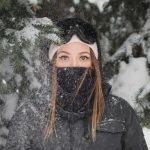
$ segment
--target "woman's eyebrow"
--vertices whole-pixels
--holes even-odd
[[[63,53],[70,55],[70,53],[65,51],[58,51],[57,55],[58,54]]]
[[[88,52],[80,52],[80,54],[86,54],[90,55],[90,53]]]

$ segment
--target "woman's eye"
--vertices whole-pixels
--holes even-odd
[[[70,58],[67,56],[60,56],[59,59],[62,60],[68,60]]]
[[[91,57],[85,56],[80,56],[80,60],[89,60],[90,58]]]

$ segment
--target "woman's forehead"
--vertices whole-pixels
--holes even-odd
[[[58,49],[57,52],[62,52],[60,51],[67,52],[69,53],[70,52],[81,52],[79,53],[84,52],[90,52],[90,50],[89,46],[86,45],[82,43],[76,42],[72,43],[65,44]]]

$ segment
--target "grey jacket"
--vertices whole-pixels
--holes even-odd
[[[126,101],[119,97],[110,94],[110,90],[111,88],[109,84],[105,84],[104,97],[105,95],[105,109],[102,121],[97,124],[96,142],[92,142],[90,135],[88,131],[88,124],[84,118],[82,114],[71,114],[68,112],[66,112],[60,108],[57,108],[57,116],[55,128],[54,132],[53,137],[44,142],[44,130],[46,126],[48,115],[49,106],[49,102],[46,96],[40,96],[35,100],[28,100],[24,103],[19,106],[14,115],[11,122],[9,135],[5,150],[147,150],[147,147],[144,138],[142,130],[140,126],[137,118],[134,111],[131,107]],[[71,119],[68,118],[75,118]]]

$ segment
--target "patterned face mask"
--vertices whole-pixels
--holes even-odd
[[[65,110],[71,112],[79,112],[86,111],[86,108],[90,106],[88,105],[91,105],[91,100],[93,95],[94,87],[95,76],[95,72],[93,68],[75,67],[65,67],[67,68],[62,67],[58,67],[57,70],[57,104]]]

